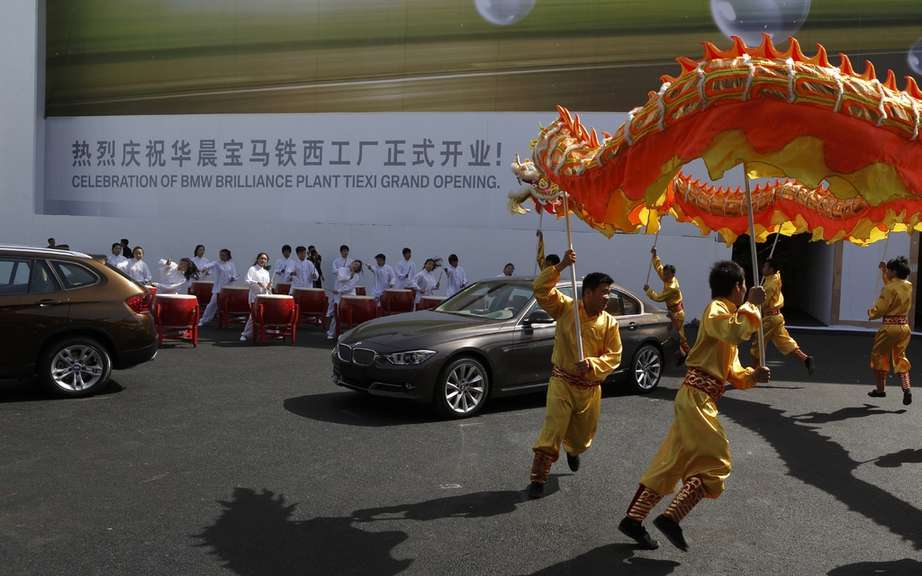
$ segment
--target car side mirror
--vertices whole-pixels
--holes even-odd
[[[555,321],[546,311],[540,308],[536,308],[525,318],[525,323],[529,325],[544,325],[553,324]]]

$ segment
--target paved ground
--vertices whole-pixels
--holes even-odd
[[[576,476],[558,462],[548,498],[534,502],[522,498],[531,460],[530,445],[542,420],[542,396],[496,402],[479,418],[461,422],[438,421],[416,406],[365,398],[329,384],[329,349],[318,336],[306,332],[299,346],[240,347],[233,332],[210,332],[200,349],[164,349],[154,363],[117,375],[117,383],[107,395],[76,401],[50,399],[18,383],[0,384],[0,563],[2,574],[237,574],[241,575],[330,574],[478,574],[809,575],[922,574],[922,402],[904,411],[895,387],[883,401],[867,398],[869,335],[804,335],[802,344],[816,353],[822,369],[813,383],[801,382],[802,370],[792,362],[775,368],[777,381],[758,390],[729,392],[719,406],[734,451],[735,469],[724,498],[701,504],[685,522],[694,550],[686,555],[667,546],[655,552],[636,551],[615,529],[639,476],[668,425],[677,378],[666,379],[662,390],[646,398],[625,394],[613,387],[605,398],[597,440]],[[917,365],[922,366],[922,341],[913,344]]]

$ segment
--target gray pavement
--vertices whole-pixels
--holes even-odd
[[[809,575],[922,574],[922,390],[916,404],[905,411],[895,381],[886,399],[867,398],[870,376],[866,361],[872,335],[795,334],[819,359],[818,377],[808,382],[801,366],[769,356],[777,379],[761,389],[728,392],[719,405],[734,455],[734,470],[723,498],[703,502],[684,523],[693,549],[685,555],[665,543],[659,551],[637,551],[615,529],[640,476],[668,426],[680,373],[675,371],[651,397],[634,396],[615,384],[605,393],[598,436],[576,475],[557,462],[547,498],[533,502],[524,498],[533,442],[543,417],[542,395],[492,402],[485,414],[465,422],[438,421],[420,406],[368,398],[334,387],[329,380],[329,347],[316,332],[302,331],[299,346],[240,347],[236,332],[214,330],[196,351],[186,346],[163,349],[155,362],[116,375],[116,384],[105,394],[85,400],[56,400],[17,382],[0,383],[0,568],[1,574],[239,574],[244,576],[322,574],[478,574]],[[922,367],[922,341],[910,347],[917,365]]]

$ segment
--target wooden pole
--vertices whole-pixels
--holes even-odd
[[[743,164],[745,192],[747,198],[751,261],[753,277],[753,286],[760,286],[754,219],[754,210],[748,172]],[[765,367],[765,350],[764,331],[761,323],[760,323],[757,337],[760,367]]]
[[[648,286],[649,284],[651,274],[653,265],[653,257],[651,253],[650,263],[649,261],[647,276],[646,274],[645,286]],[[657,246],[660,230],[658,230],[655,236],[653,247],[654,250]]]
[[[581,325],[579,313],[579,301],[580,299],[577,287],[577,277],[574,263],[570,267],[572,292],[573,296],[573,310],[575,329],[575,335],[577,344],[578,362],[583,361],[585,357],[581,335]],[[568,195],[564,192],[563,199],[563,206],[565,214],[568,249],[573,251],[573,244],[570,212],[568,206]]]

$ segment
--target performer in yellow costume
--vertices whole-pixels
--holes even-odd
[[[911,337],[907,316],[912,305],[912,284],[907,279],[911,273],[906,257],[898,257],[886,263],[880,262],[880,269],[884,284],[876,304],[868,311],[869,319],[882,318],[883,325],[876,334],[871,354],[871,365],[876,377],[876,389],[867,394],[872,397],[886,397],[885,384],[890,370],[899,375],[903,392],[903,405],[909,405],[912,401],[910,378],[909,373],[911,366],[906,353]]]
[[[767,382],[770,374],[767,368],[744,368],[739,362],[737,346],[747,341],[760,324],[761,318],[758,306],[764,301],[764,290],[759,287],[751,288],[746,299],[745,277],[742,268],[734,262],[724,261],[716,263],[710,273],[709,282],[713,299],[702,315],[696,343],[687,357],[687,374],[675,398],[673,422],[667,435],[640,481],[640,486],[630,504],[626,515],[619,525],[619,530],[646,548],[653,549],[659,546],[643,526],[643,522],[655,505],[682,480],[683,486],[665,512],[654,520],[654,525],[677,547],[686,552],[688,546],[679,523],[703,497],[716,498],[724,491],[724,482],[731,472],[731,459],[728,441],[718,418],[717,401],[723,393],[726,380],[736,388],[750,388],[757,382]]]
[[[644,291],[649,298],[656,302],[664,302],[667,307],[670,319],[679,336],[679,345],[682,356],[688,355],[689,347],[685,332],[685,316],[683,298],[679,283],[675,276],[676,269],[672,264],[664,265],[657,255],[655,246],[651,251],[654,267],[664,286],[662,292],[656,292],[649,285],[644,285]]]
[[[605,309],[613,280],[606,274],[595,272],[583,278],[579,310],[585,359],[579,361],[575,333],[573,300],[556,289],[561,272],[575,262],[575,253],[570,249],[559,264],[546,267],[534,281],[533,288],[537,303],[556,320],[555,342],[552,356],[553,372],[548,386],[546,412],[543,427],[533,448],[534,456],[528,493],[531,498],[542,497],[551,466],[557,460],[562,442],[567,455],[567,460],[570,470],[577,471],[580,463],[579,455],[590,447],[597,425],[600,410],[601,384],[620,364],[622,347],[617,321]]]
[[[793,354],[797,359],[803,363],[809,374],[813,375],[815,368],[814,358],[804,353],[800,348],[797,342],[791,337],[786,328],[784,317],[781,311],[784,306],[784,297],[782,291],[781,274],[774,259],[768,257],[763,264],[762,269],[763,281],[762,285],[765,292],[765,301],[762,307],[762,317],[765,342],[772,342],[783,355]],[[755,362],[759,363],[759,349],[758,344],[755,340],[749,350]]]

